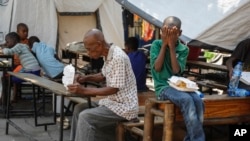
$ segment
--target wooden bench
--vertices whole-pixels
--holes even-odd
[[[155,95],[154,91],[148,90],[149,91],[142,92],[138,92],[138,96],[139,110],[139,115],[144,115],[145,107],[145,101],[149,98],[154,98],[155,96]],[[74,103],[76,104],[88,102],[86,99],[87,98],[77,97],[64,97],[70,100],[71,101],[67,107],[66,110],[67,110],[66,113],[68,113],[70,108],[71,105],[72,107],[72,103],[74,108],[74,106],[73,102]],[[90,98],[94,101],[97,101],[101,99],[102,98],[104,97],[98,96],[96,97],[94,97]]]
[[[201,61],[187,61],[187,64],[186,64],[188,68],[195,67],[206,69],[211,69],[220,71],[224,72],[228,72],[228,70],[226,66],[224,65],[218,65],[214,64]]]
[[[124,141],[124,136],[125,130],[127,130],[131,131],[136,134],[142,136],[142,134],[143,134],[141,130],[139,130],[136,128],[134,127],[142,127],[144,124],[145,105],[145,101],[150,98],[155,98],[155,92],[150,90],[149,90],[145,92],[138,92],[138,96],[139,110],[138,117],[139,115],[139,120],[137,121],[129,121],[119,122],[117,125],[117,133],[116,140],[119,141]],[[155,124],[161,124],[163,123],[162,118],[158,118],[154,119],[156,120]]]
[[[138,92],[138,100],[139,106],[143,106],[145,105],[145,101],[149,98],[154,98],[155,96],[155,95],[154,91],[148,90],[149,91],[142,92]],[[82,103],[86,102],[86,98],[76,97],[65,97],[68,99],[76,103]],[[92,97],[93,100],[96,101],[104,97],[100,97],[98,96],[96,97]]]
[[[117,133],[118,131],[117,141],[123,141],[124,137],[124,131],[127,130],[132,130],[136,133],[139,135],[143,135],[142,134],[139,130],[138,133],[137,133],[136,128],[132,128],[134,127],[143,126],[144,124],[144,117],[139,117],[139,121],[131,121],[121,122],[117,124]],[[145,101],[149,98],[155,98],[155,94],[154,91],[148,90],[149,91],[142,92],[138,92],[138,98],[139,108],[139,112],[138,114],[139,116],[143,116],[145,113]],[[72,101],[76,103],[83,103],[87,101],[83,98],[79,97],[65,97]],[[161,124],[163,123],[162,118],[156,118],[156,124]],[[97,100],[101,98],[99,98],[92,98],[92,100]]]
[[[117,124],[117,133],[116,140],[119,141],[125,141],[125,132],[128,131],[132,132],[132,133],[137,135],[141,137],[143,137],[143,130],[140,128],[143,128],[144,124],[144,116],[139,116],[139,121],[135,122],[133,121],[121,122]],[[154,120],[154,125],[162,125],[163,123],[163,118],[159,117],[155,117]]]
[[[246,122],[250,122],[250,97],[229,97],[226,95],[206,95],[203,100],[205,105],[204,120],[204,125],[213,125],[232,124]],[[173,103],[168,100],[164,101],[159,101],[154,98],[150,98],[146,101],[145,108],[144,128],[143,135],[143,141],[152,141],[153,128],[155,116],[159,116],[163,118],[163,134],[162,141],[170,141],[174,140],[173,137],[173,123],[183,122],[182,115],[180,111]],[[139,130],[141,129],[136,129]]]
[[[137,96],[138,94],[138,100],[139,106],[145,106],[145,101],[149,98],[155,98],[155,92],[151,90],[147,90],[149,91],[142,92],[138,92]]]
[[[130,131],[135,134],[143,137],[143,141],[153,141],[153,129],[155,125],[163,124],[163,141],[170,141],[174,140],[173,137],[173,123],[178,124],[182,123],[183,125],[183,120],[182,115],[180,111],[173,103],[168,100],[164,101],[159,101],[154,98],[150,98],[146,100],[145,107],[145,117],[140,117],[140,122],[136,123],[130,122],[126,122],[118,124],[117,137],[117,141],[124,141],[124,133],[126,130]],[[250,122],[250,97],[229,97],[226,95],[206,95],[203,99],[205,106],[204,121],[204,125],[214,125],[231,124],[245,122]]]

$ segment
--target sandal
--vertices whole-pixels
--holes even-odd
[[[69,119],[65,117],[63,121],[63,129],[66,130],[70,128],[70,123]],[[60,118],[59,116],[56,120],[56,121],[60,123]]]

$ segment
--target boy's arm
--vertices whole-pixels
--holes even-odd
[[[20,45],[18,44],[16,45],[12,48],[4,48],[3,50],[3,54],[8,55],[14,55],[14,65],[17,66],[21,64],[20,60],[17,54],[19,54],[21,52],[20,49]]]
[[[155,71],[160,72],[162,68],[164,61],[165,56],[167,48],[168,48],[168,39],[167,32],[167,28],[165,25],[162,29],[162,31],[161,38],[162,42],[159,54],[158,55],[158,56],[155,61],[154,66]]]
[[[176,26],[173,27],[168,29],[167,32],[168,40],[168,44],[170,52],[171,63],[172,71],[173,74],[176,74],[180,72],[180,68],[176,55],[175,47],[176,49],[176,44],[178,41],[178,39],[179,35],[178,30]]]
[[[21,53],[21,49],[19,48],[21,48],[21,44],[18,44],[16,45],[12,48],[4,48],[3,50],[3,54],[10,55],[18,54]]]

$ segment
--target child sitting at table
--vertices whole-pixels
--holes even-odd
[[[19,23],[17,26],[17,34],[19,35],[20,39],[20,43],[27,44],[28,46],[28,32],[29,30],[27,25],[23,23]]]
[[[29,45],[31,49],[31,50],[35,55],[44,72],[46,73],[44,74],[50,78],[55,79],[57,79],[62,78],[63,74],[64,64],[60,62],[56,54],[55,49],[48,45],[43,42],[40,42],[39,38],[35,36],[31,36],[29,39]]]
[[[20,43],[20,38],[18,34],[14,32],[11,32],[7,34],[5,38],[6,42],[6,44],[5,42],[7,48],[4,48],[3,50],[3,54],[10,55],[17,55],[20,60],[21,66],[22,64],[22,68],[19,72],[27,73],[31,73],[36,75],[40,75],[40,67],[38,62],[34,56],[31,52],[28,46],[24,44]],[[13,77],[12,80],[13,84],[14,83],[13,87],[14,87],[13,101],[14,103],[17,99],[17,84],[19,84],[24,81],[23,80]]]
[[[20,39],[20,43],[27,44],[28,46],[28,27],[27,25],[23,23],[19,23],[18,25],[17,23],[17,34],[19,35]],[[14,55],[14,68],[13,72],[18,72],[22,69],[22,65],[21,65],[19,57],[16,55]]]

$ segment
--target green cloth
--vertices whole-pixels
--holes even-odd
[[[204,53],[204,57],[205,57],[207,62],[209,62],[213,60],[216,55],[216,53],[215,52],[205,51]]]
[[[152,44],[150,50],[150,63],[151,71],[154,82],[154,85],[157,98],[161,92],[164,88],[169,87],[168,79],[172,76],[175,75],[179,75],[177,74],[173,74],[172,71],[171,65],[170,54],[169,49],[167,49],[164,61],[164,63],[160,72],[155,71],[154,67],[155,61],[159,55],[162,43],[162,40],[155,40]],[[176,55],[180,68],[179,76],[183,71],[184,71],[188,54],[189,52],[189,48],[185,45],[178,41],[178,45],[176,47]]]

